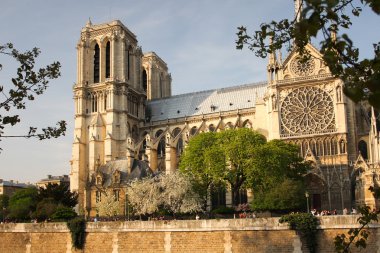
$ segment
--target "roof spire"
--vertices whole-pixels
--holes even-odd
[[[302,9],[303,0],[294,0],[295,2],[295,16],[296,22],[299,22],[301,19],[301,15],[303,8]]]
[[[92,26],[91,18],[89,16],[89,18],[86,24],[86,27],[88,27]]]

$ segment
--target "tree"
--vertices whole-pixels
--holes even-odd
[[[217,181],[213,176],[214,175],[213,171],[214,167],[213,168],[213,163],[220,160],[213,160],[214,155],[213,154],[218,152],[215,150],[215,144],[217,140],[217,135],[213,132],[208,132],[197,135],[190,139],[189,143],[180,159],[179,170],[189,178],[194,185],[194,189],[203,200],[204,206],[205,208],[207,206],[207,202],[208,190],[211,183]],[[223,157],[217,157],[218,159]]]
[[[269,54],[271,54],[287,45],[289,50],[295,50],[302,55],[305,61],[310,56],[307,51],[306,46],[312,38],[321,38],[320,46],[323,59],[334,76],[343,80],[345,84],[344,89],[345,94],[355,102],[366,100],[377,109],[380,109],[380,84],[380,42],[373,42],[374,55],[372,59],[361,59],[359,49],[354,46],[354,43],[344,31],[349,29],[353,25],[352,16],[358,17],[363,14],[362,12],[364,8],[369,8],[376,14],[380,15],[380,2],[377,0],[337,0],[333,1],[329,0],[296,0],[301,3],[296,16],[293,20],[285,19],[261,24],[260,29],[254,32],[253,35],[248,35],[247,28],[243,26],[238,28],[236,45],[237,49],[242,49],[246,46],[255,53],[256,56],[264,58]]]
[[[152,214],[158,211],[159,207],[161,203],[159,185],[155,182],[156,178],[144,178],[140,180],[135,180],[131,182],[130,186],[126,190],[128,201],[132,207],[135,214],[138,215]]]
[[[9,202],[9,196],[4,194],[3,194],[1,195],[0,196],[0,215],[1,213],[0,217],[1,221],[3,221],[6,215],[6,209],[8,208]]]
[[[168,175],[164,175],[160,177],[161,188],[163,191],[161,194],[162,204],[166,210],[170,211],[174,215],[181,213],[191,213],[198,212],[202,210],[201,201],[198,194],[194,191],[190,180],[179,172],[175,172]]]
[[[219,137],[218,140],[218,144],[220,147],[221,153],[217,152],[214,153],[214,158],[220,157],[224,157],[222,164],[220,161],[216,164],[217,173],[221,173],[216,177],[229,183],[231,187],[233,199],[233,205],[237,205],[239,198],[239,191],[241,187],[245,182],[254,169],[253,165],[251,161],[257,156],[255,150],[265,144],[266,140],[264,136],[255,131],[246,128],[242,128],[237,130],[229,130],[218,133]]]
[[[298,147],[279,140],[273,140],[267,143],[264,136],[254,131],[244,128],[234,130],[228,130],[216,133],[202,133],[190,140],[189,144],[185,150],[180,162],[180,170],[194,181],[201,181],[198,185],[209,186],[211,183],[217,185],[221,183],[230,185],[233,195],[233,204],[237,206],[239,190],[243,186],[251,188],[256,192],[264,193],[275,186],[279,184],[286,178],[297,180],[303,180],[302,175],[310,168],[298,155]]]
[[[267,191],[255,192],[253,201],[251,205],[253,210],[262,211],[297,211],[305,209],[305,200],[304,196],[305,190],[305,186],[303,182],[289,179],[286,179],[276,185],[272,188],[268,189]]]
[[[13,220],[26,220],[30,219],[31,215],[35,210],[37,205],[37,198],[38,192],[37,188],[33,187],[28,187],[30,188],[21,189],[17,191],[10,197],[8,209],[9,213],[7,217]]]
[[[27,220],[32,218],[36,218],[39,220],[45,220],[50,218],[63,207],[72,208],[77,204],[77,194],[70,192],[68,184],[49,184],[44,188],[38,188],[33,187],[17,190],[14,195],[10,198],[8,210],[9,212],[8,217],[12,220]]]
[[[62,205],[68,207],[74,207],[77,203],[78,194],[70,191],[69,184],[65,183],[58,184],[54,184],[48,183],[45,188],[39,188],[38,201],[42,201],[44,199],[50,199],[58,205]]]
[[[41,132],[37,133],[37,127],[30,127],[28,133],[19,135],[5,135],[5,127],[13,126],[21,122],[20,115],[14,113],[17,110],[26,109],[26,101],[33,101],[38,95],[42,95],[47,88],[50,80],[58,78],[60,75],[60,68],[61,66],[59,62],[55,62],[43,68],[35,69],[35,61],[41,51],[37,48],[33,48],[32,50],[24,52],[20,52],[14,48],[12,43],[8,43],[4,45],[0,45],[0,55],[3,55],[11,57],[18,62],[19,66],[17,69],[16,77],[12,78],[10,84],[0,85],[0,91],[2,99],[0,97],[0,142],[2,138],[19,137],[29,138],[34,137],[40,140],[58,137],[65,134],[66,128],[66,121],[60,121],[57,123],[57,127],[51,127],[43,128]],[[2,65],[0,63],[0,70],[2,69]]]
[[[248,181],[254,192],[265,192],[282,183],[285,179],[289,179],[297,181],[303,181],[303,177],[307,171],[311,169],[309,163],[304,161],[299,155],[299,147],[293,144],[287,143],[281,140],[274,139],[258,147],[254,150],[255,154],[250,161],[252,164],[252,173],[248,174]]]
[[[201,185],[206,194],[211,183],[217,185],[221,183],[230,185],[233,193],[233,205],[237,204],[240,187],[244,184],[252,167],[249,162],[254,154],[253,150],[259,146],[265,144],[265,137],[257,132],[244,128],[236,130],[228,130],[216,133],[202,133],[192,138],[185,150],[180,162],[180,169],[184,174],[189,175],[191,179]]]
[[[132,207],[135,214],[138,215],[144,215],[156,213],[160,210],[170,211],[174,215],[180,213],[191,213],[201,211],[201,202],[198,194],[193,189],[193,187],[189,179],[178,172],[166,175],[159,175],[153,178],[145,178],[133,181],[127,189],[127,194],[128,200]]]
[[[120,203],[118,200],[117,201],[113,195],[106,191],[103,191],[104,195],[105,196],[101,198],[101,201],[96,204],[96,207],[98,212],[100,216],[104,216],[111,217],[115,215],[120,215]]]
[[[34,211],[31,217],[41,221],[42,220],[48,220],[56,211],[58,207],[58,205],[53,198],[44,198],[38,202],[36,208],[35,213]]]

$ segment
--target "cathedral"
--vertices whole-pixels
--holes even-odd
[[[269,56],[266,81],[178,95],[171,95],[171,76],[166,62],[153,52],[143,52],[137,41],[136,35],[117,20],[107,23],[94,25],[89,21],[81,31],[77,49],[77,80],[73,87],[75,108],[75,125],[70,178],[71,190],[79,193],[79,211],[90,216],[96,215],[96,205],[104,195],[111,194],[120,202],[120,215],[126,214],[126,186],[131,180],[155,173],[171,173],[177,170],[179,159],[189,140],[194,136],[203,132],[242,128],[250,128],[263,134],[268,140],[281,139],[299,146],[301,156],[312,163],[314,169],[305,177],[311,208],[333,210],[341,210],[364,204],[378,209],[379,204],[368,189],[371,185],[375,188],[380,180],[379,165],[380,156],[378,122],[378,114],[365,103],[354,103],[343,94],[344,83],[331,75],[318,50],[311,43],[306,47],[312,56],[307,62],[301,61],[296,52],[292,50],[285,58],[278,52]],[[211,200],[210,205],[231,205],[231,197],[228,192],[223,196]],[[242,192],[241,202],[248,202],[252,197],[251,192]]]

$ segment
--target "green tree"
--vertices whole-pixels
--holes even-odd
[[[254,149],[255,154],[250,161],[253,168],[252,173],[248,174],[248,180],[254,192],[265,192],[281,183],[285,178],[298,181],[303,181],[303,177],[310,168],[310,165],[299,156],[299,147],[293,144],[287,143],[281,140],[272,140]]]
[[[53,184],[49,183],[45,188],[39,188],[38,201],[41,201],[45,199],[51,199],[54,203],[69,207],[73,207],[77,204],[77,200],[78,196],[77,193],[74,193],[70,191],[69,184],[65,183],[57,184]]]
[[[320,43],[323,59],[334,76],[343,80],[345,84],[344,91],[346,95],[356,102],[362,100],[368,100],[369,103],[380,110],[380,100],[378,99],[380,95],[380,72],[380,42],[374,42],[373,47],[374,51],[373,58],[365,58],[361,57],[359,49],[354,46],[354,42],[345,31],[350,29],[353,23],[353,16],[356,17],[363,15],[363,9],[368,8],[378,15],[380,14],[380,1],[376,0],[299,0],[301,4],[296,16],[293,20],[286,19],[261,24],[259,29],[250,36],[245,26],[238,27],[236,46],[238,50],[246,46],[255,53],[256,56],[264,58],[275,51],[287,45],[289,50],[297,50],[306,59],[310,56],[306,49],[306,45],[310,42],[311,38],[316,38],[321,39]]]
[[[188,176],[193,184],[195,190],[203,200],[204,206],[205,208],[207,205],[207,194],[209,187],[212,182],[217,181],[213,176],[214,175],[213,170],[214,169],[213,164],[216,161],[224,162],[224,158],[220,156],[216,156],[217,160],[213,160],[214,156],[214,153],[217,153],[215,144],[217,140],[217,135],[213,132],[208,132],[197,135],[190,139],[189,144],[184,151],[180,159],[179,170],[184,174]]]
[[[253,151],[259,146],[265,144],[265,137],[257,132],[244,128],[236,130],[228,130],[216,133],[202,133],[196,136],[191,139],[181,158],[180,164],[180,168],[183,173],[188,175],[203,188],[206,194],[211,183],[217,185],[221,183],[230,185],[232,190],[234,206],[238,201],[238,196],[240,188],[245,182],[252,169],[251,159],[255,154]]]
[[[239,189],[246,183],[248,178],[253,178],[251,175],[256,171],[252,161],[259,158],[256,152],[266,141],[265,137],[259,133],[246,128],[241,128],[237,130],[229,130],[218,133],[218,140],[217,144],[221,149],[214,153],[214,157],[215,161],[219,156],[225,159],[215,164],[217,179],[226,181],[230,184],[232,192],[233,201],[233,205],[237,205],[239,198]],[[252,185],[249,181],[248,185]]]
[[[3,220],[6,216],[7,211],[5,210],[8,208],[9,202],[9,197],[10,196],[2,194],[4,195],[0,195],[0,218],[2,222]]]
[[[230,185],[233,195],[233,204],[237,205],[239,191],[242,186],[250,187],[256,192],[263,193],[283,182],[287,178],[300,181],[303,180],[303,176],[309,168],[308,164],[304,163],[298,154],[298,147],[279,140],[273,140],[267,143],[264,136],[254,131],[244,128],[235,130],[231,130],[215,133],[202,133],[192,138],[185,150],[180,162],[180,170],[199,185],[203,186],[202,188],[206,193],[209,186],[212,182],[215,186],[221,183]]]
[[[56,211],[58,207],[58,205],[54,199],[52,198],[45,198],[41,200],[37,203],[37,204],[35,212],[30,216],[33,218],[35,218],[40,221],[44,220],[48,220]]]
[[[37,188],[33,187],[28,187],[30,188],[21,189],[17,191],[10,197],[8,210],[9,212],[7,217],[13,220],[26,220],[30,219],[32,214],[35,210],[37,205],[37,200],[38,192]]]
[[[0,45],[0,56],[8,56],[14,59],[19,65],[16,73],[16,77],[12,78],[10,84],[0,84],[0,142],[2,138],[19,137],[29,138],[34,137],[43,140],[43,139],[56,138],[65,134],[66,128],[66,121],[60,121],[57,123],[57,127],[51,127],[43,128],[41,132],[38,133],[36,127],[30,127],[28,133],[17,135],[5,135],[5,128],[18,124],[21,120],[20,115],[14,113],[18,110],[26,109],[26,101],[32,101],[39,95],[43,94],[47,88],[50,80],[58,78],[60,75],[60,68],[61,66],[59,62],[55,62],[43,68],[36,69],[35,62],[41,51],[37,48],[33,48],[32,50],[24,52],[20,52],[14,48],[12,43],[8,43],[4,45]],[[0,64],[0,71],[2,68],[2,64]]]
[[[72,219],[76,217],[77,217],[77,213],[72,209],[74,208],[63,206],[58,206],[54,214],[50,216],[52,220],[59,221],[63,221],[61,220],[67,221]]]
[[[253,201],[251,205],[253,210],[262,211],[297,211],[305,209],[305,200],[304,196],[305,190],[305,184],[301,181],[294,180],[286,179],[266,191],[261,191],[255,192]]]

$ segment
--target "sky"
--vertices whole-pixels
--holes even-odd
[[[37,66],[41,67],[58,60],[62,65],[60,78],[51,81],[46,92],[27,105],[27,109],[20,112],[22,123],[14,127],[5,129],[5,134],[26,134],[29,126],[44,127],[53,125],[60,120],[66,120],[68,124],[66,136],[55,139],[41,141],[30,139],[1,139],[0,144],[2,150],[0,154],[0,179],[17,180],[23,182],[35,182],[49,175],[61,175],[70,173],[71,145],[73,140],[74,110],[72,87],[76,79],[76,44],[79,39],[81,29],[90,18],[94,25],[118,19],[136,35],[143,52],[155,51],[167,64],[172,77],[172,91],[173,95],[209,89],[213,89],[262,81],[266,80],[266,68],[267,60],[256,58],[254,54],[248,50],[235,50],[237,26],[245,25],[253,32],[263,22],[293,17],[294,9],[292,0],[186,0],[64,0],[0,0],[0,44],[11,42],[21,51],[37,47],[43,51],[37,60]],[[366,8],[365,13],[349,32],[366,57],[371,55],[371,42],[380,41],[378,32],[369,30],[371,25],[379,24],[379,18],[373,14]],[[0,85],[6,86],[10,84],[11,77],[15,75],[17,65],[11,58],[0,55],[0,63],[4,66],[0,73]]]

